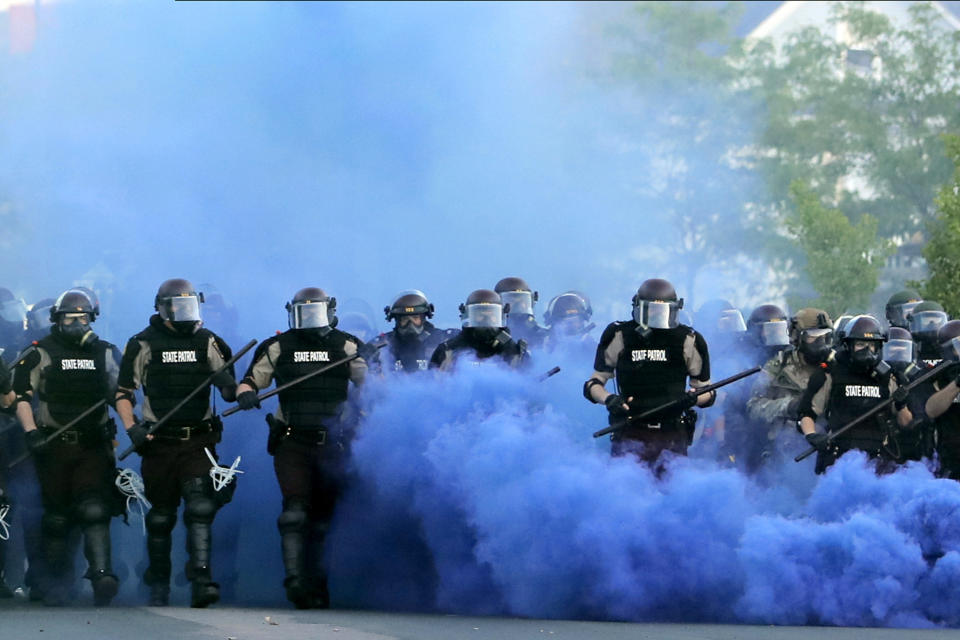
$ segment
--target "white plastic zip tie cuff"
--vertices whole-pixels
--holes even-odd
[[[237,468],[241,460],[240,456],[237,457],[229,468],[220,466],[207,448],[203,448],[212,465],[209,471],[213,484],[214,490],[219,492],[231,482],[236,474],[241,474],[244,472]]]
[[[144,484],[142,479],[131,467],[120,470],[115,480],[116,486],[126,498],[126,508],[130,512],[131,501],[135,501],[141,517],[144,534],[146,534],[145,519],[146,511],[150,509],[151,505],[144,495]]]

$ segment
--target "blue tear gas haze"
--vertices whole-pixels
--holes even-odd
[[[14,218],[0,209],[3,282],[31,302],[87,279],[105,300],[96,331],[118,344],[146,324],[158,283],[171,276],[215,283],[240,313],[233,346],[285,326],[284,302],[301,286],[320,285],[342,300],[359,296],[378,310],[400,289],[423,288],[437,303],[439,325],[455,324],[456,306],[470,290],[521,274],[546,297],[574,287],[592,296],[599,326],[626,315],[631,292],[642,278],[674,274],[656,248],[678,240],[655,221],[654,203],[629,188],[650,169],[616,148],[642,146],[644,122],[608,129],[611,114],[623,119],[625,92],[610,94],[586,80],[579,65],[586,6],[553,4],[97,3],[39,4],[37,47],[25,56],[0,55],[0,140],[0,200],[12,203]],[[605,444],[588,436],[604,423],[604,411],[583,401],[579,388],[591,369],[589,356],[561,362],[562,373],[541,384],[496,371],[370,383],[368,417],[355,447],[358,483],[340,508],[328,551],[334,597],[339,603],[399,609],[610,619],[902,625],[959,624],[954,604],[960,597],[956,484],[933,479],[919,466],[877,479],[857,456],[846,458],[811,490],[811,465],[789,465],[758,482],[702,459],[678,459],[660,481],[629,460],[610,460]],[[275,524],[280,504],[260,412],[228,418],[221,458],[244,457],[237,496],[217,517],[214,575],[225,587],[225,602],[282,604],[282,567]],[[143,602],[134,577],[143,572],[143,539],[134,527],[115,525],[117,558],[126,572],[120,602]],[[724,274],[706,268],[697,288],[745,304]],[[748,264],[733,285],[768,286]],[[183,564],[182,526],[175,537],[175,574]],[[539,357],[537,372],[556,364],[550,355]],[[182,603],[187,589],[177,583],[173,601]]]
[[[960,558],[960,485],[933,477],[924,465],[911,465],[890,476],[877,477],[863,455],[847,455],[806,494],[786,491],[769,477],[757,480],[697,456],[674,459],[661,479],[628,459],[613,459],[588,436],[604,417],[596,406],[593,423],[571,418],[577,398],[554,396],[549,384],[501,370],[466,370],[450,377],[374,381],[367,391],[368,415],[353,448],[357,483],[338,515],[330,541],[331,583],[343,605],[543,617],[633,620],[903,626],[957,625],[953,604],[960,583],[953,572]],[[808,479],[812,468],[790,462],[775,478],[784,483],[800,467]],[[370,589],[370,576],[377,576],[382,583]]]
[[[117,341],[139,328],[159,282],[173,276],[214,283],[240,308],[244,334],[257,335],[283,324],[282,305],[299,287],[319,284],[341,298],[363,296],[378,310],[399,290],[418,286],[434,298],[441,323],[456,323],[456,306],[473,289],[490,286],[505,275],[522,275],[546,297],[574,287],[588,292],[604,322],[623,312],[638,281],[677,270],[646,249],[680,241],[658,223],[661,207],[624,183],[623,175],[644,175],[639,158],[615,150],[646,135],[636,121],[620,131],[630,92],[612,92],[592,81],[581,62],[603,10],[575,4],[367,4],[259,3],[224,5],[93,2],[38,5],[38,38],[29,54],[0,53],[0,80],[7,98],[0,103],[0,198],[13,206],[1,261],[3,282],[31,302],[85,279],[106,295],[103,322]],[[720,288],[732,296],[740,285],[728,279]]]

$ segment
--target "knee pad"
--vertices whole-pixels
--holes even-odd
[[[110,518],[109,510],[103,499],[90,497],[81,501],[76,508],[76,514],[79,522],[84,525],[97,524],[108,522]]]
[[[147,514],[145,518],[145,525],[149,533],[155,535],[169,535],[176,523],[176,512],[156,508],[152,508]]]
[[[308,524],[308,517],[307,506],[304,500],[297,499],[285,501],[284,509],[278,518],[277,523],[278,528],[281,534],[292,533],[305,532]]]
[[[43,514],[41,522],[42,531],[44,535],[55,537],[65,537],[69,534],[70,520],[68,516],[59,512],[52,512],[48,511]]]
[[[194,522],[201,523],[212,523],[217,510],[217,505],[212,497],[201,495],[193,495],[185,502],[184,511],[184,521],[188,523]]]

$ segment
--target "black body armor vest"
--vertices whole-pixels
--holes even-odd
[[[145,341],[151,350],[151,357],[146,367],[144,393],[149,400],[151,409],[158,420],[162,418],[178,403],[213,373],[207,356],[212,333],[202,328],[192,335],[178,334],[151,320],[151,326],[138,335],[137,339]],[[204,420],[207,415],[210,401],[210,386],[198,393],[165,424],[174,427],[195,425]]]
[[[109,390],[106,369],[106,353],[111,344],[98,340],[89,345],[82,347],[55,335],[49,335],[38,342],[38,346],[48,353],[51,363],[41,371],[41,382],[38,397],[59,425],[65,425],[97,402],[105,398]],[[107,419],[107,409],[105,405],[82,420],[75,428],[80,429],[102,425]]]
[[[832,382],[827,415],[827,430],[831,432],[839,429],[889,397],[889,375],[879,376],[869,373],[863,373],[852,368],[846,356],[837,359],[830,372]],[[855,426],[836,440],[841,449],[859,449],[875,453],[880,450],[886,433],[883,421],[891,420],[892,416],[882,412]]]
[[[449,337],[448,332],[439,330],[429,322],[424,322],[424,330],[420,335],[406,338],[400,338],[395,330],[385,333],[388,366],[390,370],[401,372],[415,372],[427,369],[432,354],[438,345]]]
[[[319,429],[340,415],[341,406],[347,399],[347,392],[350,375],[350,363],[346,362],[280,393],[279,397],[283,413],[289,425],[299,429]],[[275,365],[276,386],[280,386],[295,379],[346,357],[345,344],[355,339],[343,332],[333,329],[325,336],[305,333],[301,330],[290,329],[275,338],[280,346],[280,354]]]
[[[688,371],[683,351],[684,342],[694,333],[692,329],[684,325],[671,329],[650,330],[643,334],[634,321],[623,323],[621,329],[624,345],[616,364],[615,371],[618,393],[625,398],[632,396],[634,413],[639,413],[664,403],[680,398],[686,390]]]

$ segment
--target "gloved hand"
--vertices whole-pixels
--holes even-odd
[[[687,391],[684,396],[680,402],[680,409],[685,410],[690,409],[696,405],[699,398],[696,391]]]
[[[251,390],[247,390],[237,395],[236,402],[240,409],[244,410],[248,410],[261,407],[257,392]]]
[[[134,450],[139,451],[148,441],[148,429],[143,422],[137,422],[126,431],[134,447]]]
[[[235,383],[222,387],[220,392],[223,399],[227,402],[232,402],[236,400],[236,392],[238,385]]]
[[[819,451],[825,451],[829,444],[829,438],[827,434],[814,432],[815,433],[806,434],[805,438],[810,445]]]
[[[45,444],[45,437],[38,428],[24,433],[26,444],[31,453],[34,455],[42,454]]]
[[[624,407],[626,400],[621,396],[617,394],[611,394],[605,399],[604,403],[610,414],[612,416],[616,418],[623,418],[629,416],[629,410]]]
[[[786,416],[791,420],[797,420],[798,416],[800,401],[800,397],[796,397],[789,401],[786,407],[785,412]]]
[[[898,412],[899,411],[906,408],[909,395],[909,390],[905,387],[898,387],[891,396],[894,402],[894,406]]]

